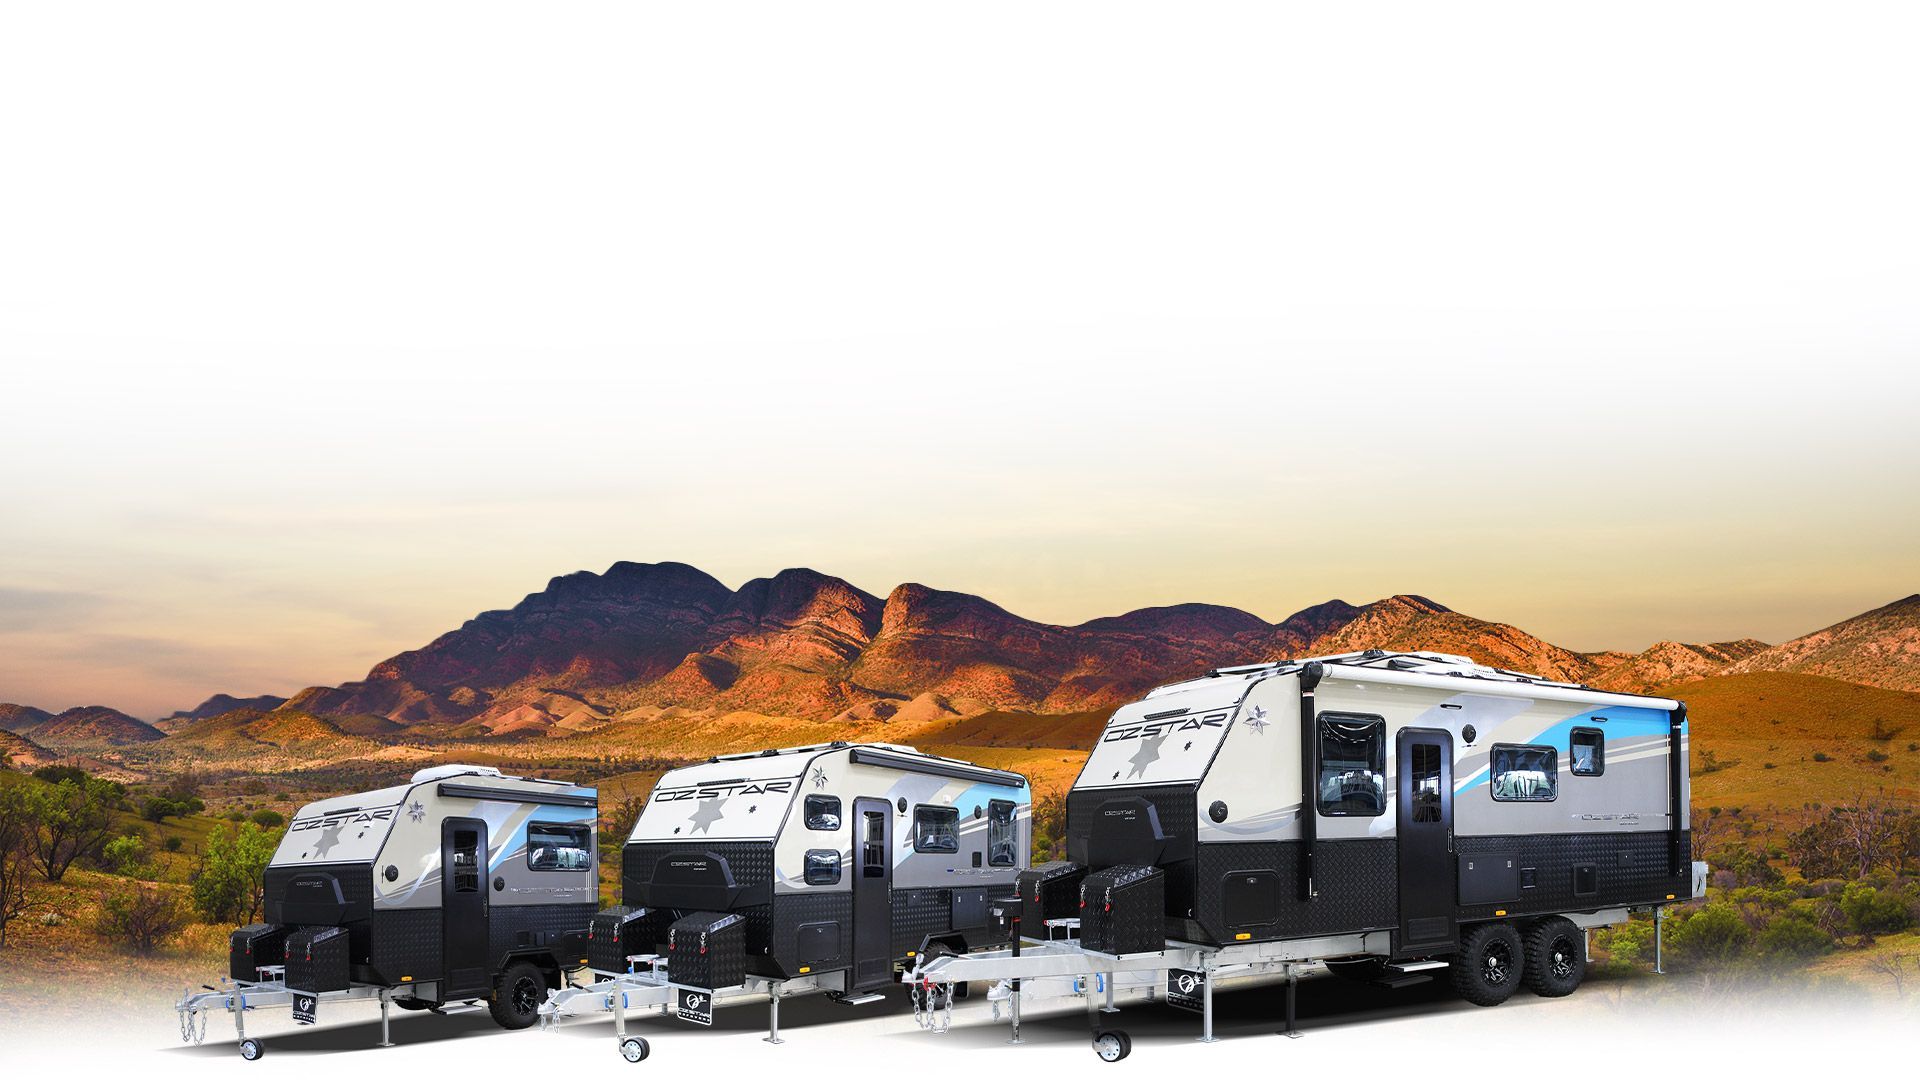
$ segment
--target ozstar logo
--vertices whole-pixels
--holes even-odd
[[[773,780],[755,781],[734,781],[655,791],[652,802],[672,802],[692,800],[725,799],[736,795],[787,794],[793,792],[798,777]]]
[[[1180,992],[1186,994],[1191,994],[1201,986],[1203,980],[1200,976],[1190,973],[1183,973],[1177,977],[1176,983]]]
[[[393,807],[369,811],[351,810],[296,819],[287,827],[290,832],[296,832],[314,829],[391,820],[394,814]]]
[[[1230,714],[1225,711],[1198,716],[1187,716],[1147,722],[1119,724],[1109,729],[1103,737],[1102,742],[1115,742],[1149,738],[1159,738],[1175,732],[1195,731],[1208,728],[1219,729],[1226,726]]]

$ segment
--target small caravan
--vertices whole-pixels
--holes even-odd
[[[1009,894],[1031,856],[1031,791],[1025,776],[890,744],[839,742],[719,757],[665,774],[654,789],[622,851],[622,905],[596,916],[589,953],[603,983],[557,993],[543,1013],[603,1011],[609,1002],[671,1004],[682,1019],[709,1024],[714,998],[765,996],[773,1002],[772,1037],[778,1042],[777,1001],[797,993],[826,990],[856,1004],[896,980],[896,969],[929,950],[959,953],[1005,939],[1005,929],[994,925],[989,902]],[[643,1040],[627,1040],[620,1020],[622,1051],[635,1061],[646,1052]]]
[[[1370,652],[1222,669],[1201,678],[1158,688],[1113,714],[1067,797],[1067,862],[1037,867],[1021,881],[1022,936],[1045,937],[1039,923],[1076,933],[1072,943],[1040,942],[1025,952],[928,958],[912,974],[929,991],[970,979],[1020,979],[1069,970],[1136,983],[1166,974],[1168,999],[1203,1011],[1209,1036],[1214,982],[1267,972],[1291,977],[1308,962],[1394,985],[1444,974],[1475,1004],[1497,1005],[1523,984],[1548,997],[1571,993],[1585,974],[1585,931],[1698,895],[1705,869],[1690,856],[1686,709],[1678,700],[1606,692],[1484,666],[1449,654]],[[1126,1055],[1125,1035],[1107,1031],[1095,1046],[1110,1061]]]
[[[244,1010],[291,1005],[297,1021],[312,1023],[322,1001],[376,997],[382,1006],[383,1034],[389,1004],[424,1010],[455,1001],[488,1001],[495,1021],[508,1028],[531,1027],[547,991],[562,985],[562,972],[585,965],[587,933],[597,905],[596,790],[564,782],[509,776],[485,766],[446,765],[419,771],[404,785],[310,803],[295,814],[264,875],[264,923],[237,930],[231,939],[230,976],[234,988],[186,998],[179,1005],[184,1035],[210,1010],[232,1011],[246,1058],[258,1058],[264,1047],[244,1034]]]

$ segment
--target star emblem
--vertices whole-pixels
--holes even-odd
[[[410,818],[416,823],[423,821],[426,815],[426,810],[423,804],[417,800],[412,803],[407,812]]]
[[[1244,723],[1255,730],[1256,734],[1262,734],[1270,722],[1265,719],[1267,713],[1264,707],[1256,704],[1249,711]]]
[[[816,788],[822,788],[826,786],[827,782],[827,777],[822,766],[815,766],[810,776],[810,779]]]
[[[323,828],[315,846],[314,852],[315,858],[324,858],[340,841],[340,835],[346,825],[344,821]]]
[[[1148,765],[1158,760],[1162,746],[1168,737],[1163,734],[1157,737],[1142,740],[1138,749],[1129,762],[1131,768],[1127,777],[1143,776]]]
[[[700,804],[689,820],[692,827],[689,832],[709,832],[712,824],[722,819],[723,815],[722,808],[727,799],[719,798],[700,800]]]

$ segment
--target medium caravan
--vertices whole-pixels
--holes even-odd
[[[691,1023],[711,1023],[714,1000],[761,998],[770,1000],[770,1039],[778,1043],[778,1000],[821,990],[853,1003],[877,1000],[873,992],[895,982],[897,968],[930,950],[958,952],[1005,940],[1005,928],[993,924],[990,902],[1011,894],[1018,874],[1028,866],[1031,841],[1031,790],[1024,776],[894,745],[836,743],[724,756],[666,773],[655,787],[622,852],[622,905],[596,915],[589,952],[601,982],[557,992],[541,1011],[547,1015],[614,1010],[621,1051],[634,1061],[648,1053],[645,1040],[625,1037],[624,1009],[658,1004]]]
[[[564,971],[585,965],[587,932],[597,906],[596,790],[563,782],[506,776],[485,766],[449,765],[418,771],[407,784],[314,802],[296,812],[264,875],[264,923],[233,932],[230,951],[231,988],[185,997],[178,1005],[183,1037],[203,1037],[207,1013],[226,1010],[233,1015],[243,1057],[257,1059],[265,1046],[244,1032],[246,1010],[292,1006],[296,1020],[311,1023],[323,1001],[378,998],[385,1046],[388,1005],[427,1010],[454,1001],[487,1001],[495,1021],[510,1029],[532,1026],[548,990],[561,986]]]
[[[1027,950],[924,959],[912,976],[931,995],[964,980],[1019,980],[1026,993],[1083,993],[1082,976],[1156,988],[1164,975],[1169,997],[1202,1011],[1209,1038],[1214,983],[1263,972],[1290,976],[1312,961],[1395,984],[1445,970],[1463,996],[1481,1005],[1498,1004],[1523,982],[1545,996],[1571,993],[1585,972],[1585,929],[1625,921],[1631,909],[1659,909],[1700,894],[1705,867],[1690,860],[1686,707],[1669,699],[1611,693],[1495,669],[1449,654],[1371,652],[1223,669],[1203,678],[1161,687],[1114,713],[1067,798],[1067,863],[1037,867],[1021,882],[1022,934],[1036,938],[1070,928],[1077,940],[1040,942]],[[1123,1057],[1130,1043],[1119,1031],[1095,1039],[1103,1058]]]

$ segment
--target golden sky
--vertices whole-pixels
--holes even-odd
[[[1070,623],[1150,604],[1209,600],[1277,619],[1310,603],[1414,592],[1578,649],[1800,634],[1920,589],[1919,352],[1920,148],[1896,138],[1920,81],[1892,35],[1741,14],[1743,48],[1724,48],[1724,20],[1663,13],[1660,34],[1583,24],[1576,53],[1528,47],[1553,28],[1412,8],[1390,35],[1354,16],[1224,8],[1175,27],[1127,9],[1098,26],[1049,10],[1012,35],[927,14],[766,14],[749,25],[663,11],[595,31],[474,21],[463,48],[441,48],[444,23],[402,14],[384,36],[310,25],[273,53],[233,48],[234,25],[132,9],[112,34],[53,10],[0,43],[0,99],[43,103],[0,113],[0,142],[33,166],[0,175],[0,698],[53,708],[99,702],[154,716],[216,692],[282,692],[343,679],[567,572],[623,560],[692,562],[730,584],[804,564],[880,593],[905,580],[982,594],[1027,617]]]

